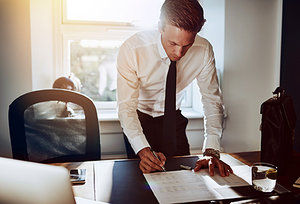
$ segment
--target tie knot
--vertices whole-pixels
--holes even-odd
[[[169,64],[169,69],[176,69],[176,61],[171,61],[170,66]]]

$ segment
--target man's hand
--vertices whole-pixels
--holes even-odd
[[[229,174],[233,172],[230,166],[221,160],[213,156],[206,156],[200,159],[196,162],[194,170],[195,172],[200,170],[202,168],[209,168],[209,172],[210,176],[213,176],[214,174],[214,169],[216,166],[219,170],[220,174],[222,177],[231,175]]]
[[[163,153],[159,152],[156,152],[156,153],[159,158],[159,159],[156,158],[151,151],[149,147],[146,147],[138,152],[138,156],[139,156],[141,160],[139,166],[139,167],[143,173],[149,173],[155,171],[162,171],[162,166],[166,165],[165,164],[166,158]]]

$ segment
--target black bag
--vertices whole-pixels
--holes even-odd
[[[262,104],[260,112],[262,114],[261,133],[261,161],[271,163],[277,166],[279,174],[284,174],[290,158],[292,157],[293,151],[293,146],[294,134],[296,122],[296,114],[294,109],[293,102],[291,96],[287,95],[282,88],[279,87],[272,93],[276,95],[269,99]]]

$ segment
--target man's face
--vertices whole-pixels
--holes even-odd
[[[175,26],[170,25],[166,24],[164,28],[160,27],[159,29],[162,37],[162,44],[166,53],[167,53],[168,57],[173,61],[177,61],[181,59],[192,45],[194,43],[195,37],[197,33],[186,31]]]

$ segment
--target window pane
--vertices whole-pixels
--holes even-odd
[[[116,65],[116,61],[118,50],[122,42],[120,41],[115,41],[105,40],[101,41],[97,40],[77,40],[79,41],[69,40],[70,50],[70,62],[71,72],[75,74],[80,80],[82,85],[81,92],[92,98],[93,100],[98,101],[116,101],[116,82],[117,76]]]
[[[69,40],[70,59],[70,63],[71,71],[76,77],[78,77],[82,85],[81,92],[91,98],[95,101],[116,101],[116,97],[117,75],[116,65],[118,50],[123,41],[99,40]],[[191,86],[189,86],[185,91],[182,103],[182,107],[191,107]]]
[[[66,16],[67,20],[92,21],[107,22],[128,23],[136,25],[150,26],[157,25],[160,13],[160,8],[164,0],[106,0],[66,0],[66,4],[67,10]]]
[[[81,92],[92,98],[96,102],[106,102],[101,105],[102,109],[104,104],[115,104],[116,98],[116,80],[117,76],[116,65],[116,61],[118,50],[122,42],[138,30],[142,30],[146,27],[156,27],[159,19],[160,12],[160,8],[164,0],[75,0],[64,0],[64,4],[63,11],[65,20],[70,21],[76,21],[73,26],[80,30],[84,30],[85,32],[74,34],[66,24],[61,24],[65,33],[68,33],[66,40],[68,46],[64,47],[67,51],[68,55],[64,58],[69,65],[71,72],[80,79],[82,85]],[[191,86],[186,91],[181,107],[190,107],[192,103],[191,100]],[[128,23],[139,26],[133,30],[131,26],[120,29],[109,29],[114,27],[106,23]],[[89,29],[83,25],[89,21],[97,21],[106,25],[96,24],[96,28],[104,28],[105,31],[94,29]],[[106,33],[108,29],[112,35]]]

